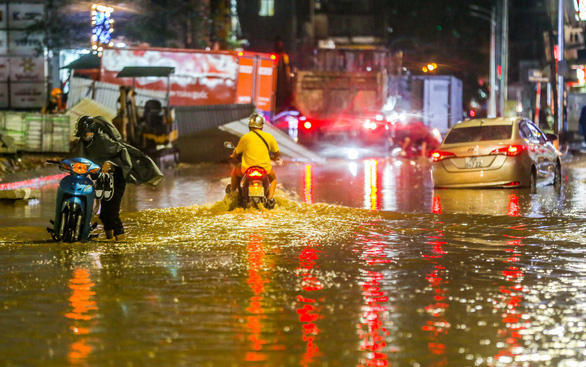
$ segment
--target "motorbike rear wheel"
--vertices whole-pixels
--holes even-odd
[[[253,204],[254,202],[254,204],[257,208],[259,204],[263,203],[263,198],[258,197],[254,197],[250,199]]]

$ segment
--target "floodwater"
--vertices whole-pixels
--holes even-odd
[[[586,163],[577,161],[564,165],[564,189],[557,194],[552,186],[541,186],[534,195],[528,190],[433,190],[428,162],[383,159],[352,162],[335,160],[323,165],[290,163],[276,169],[281,183],[275,211],[230,209],[230,198],[223,193],[230,167],[206,165],[183,167],[169,173],[160,188],[130,187],[124,201],[124,218],[129,240],[119,244],[100,239],[85,243],[61,244],[50,241],[44,227],[53,216],[56,182],[41,187],[41,198],[28,204],[0,205],[0,366],[586,366],[586,274],[584,228],[586,213]]]

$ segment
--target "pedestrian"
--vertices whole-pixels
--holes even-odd
[[[579,120],[579,133],[583,135],[583,136],[586,143],[586,106],[585,104],[582,108]]]
[[[54,88],[51,92],[49,101],[46,106],[45,105],[41,111],[42,114],[59,114],[65,112],[65,107],[63,101],[63,94],[60,88]]]
[[[155,186],[162,181],[163,175],[153,161],[139,150],[124,142],[112,123],[104,117],[81,116],[76,123],[76,136],[80,138],[73,152],[74,157],[83,157],[101,166],[103,174],[96,184],[96,193],[103,191],[103,197],[101,201],[101,208],[99,217],[103,225],[105,233],[107,239],[115,239],[119,241],[125,239],[125,232],[120,216],[121,203],[127,182],[135,184],[148,183]]]

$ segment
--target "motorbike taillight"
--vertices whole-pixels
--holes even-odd
[[[256,168],[250,168],[247,172],[247,176],[250,178],[260,178],[266,175],[266,171],[264,169],[254,167]]]

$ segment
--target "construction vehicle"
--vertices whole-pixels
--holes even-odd
[[[177,129],[175,125],[173,109],[169,105],[169,91],[167,91],[165,108],[160,100],[154,99],[146,101],[142,117],[139,113],[136,101],[136,94],[134,86],[120,86],[119,106],[117,115],[113,121],[125,141],[138,148],[149,156],[162,168],[172,166],[178,163],[178,150],[174,143],[177,138]],[[130,77],[134,78],[141,77],[169,77],[173,71],[174,67],[125,67],[120,72],[117,77],[121,78]]]

